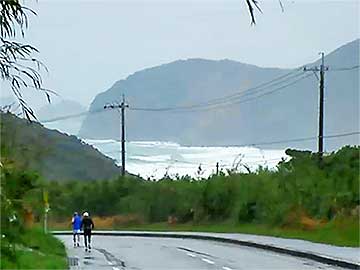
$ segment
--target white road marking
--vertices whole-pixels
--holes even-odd
[[[107,261],[109,265],[112,265],[112,262],[108,261]]]
[[[113,269],[114,270],[120,270],[120,269],[116,267],[112,267]]]
[[[193,257],[197,257],[197,256],[191,253],[187,253],[187,255]]]
[[[213,261],[203,258],[201,260],[207,263],[211,264],[215,264]]]
[[[224,266],[221,268],[224,270],[232,270],[234,269]]]

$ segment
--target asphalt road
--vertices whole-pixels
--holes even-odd
[[[237,245],[210,241],[183,239],[159,238],[129,237],[103,236],[93,236],[93,248],[91,253],[85,252],[84,247],[76,248],[72,248],[72,236],[56,236],[64,242],[68,250],[68,256],[75,259],[72,261],[78,261],[79,265],[71,269],[90,269],[121,270],[131,269],[135,270],[152,269],[218,269],[222,270],[259,269],[340,269],[340,268],[303,259],[246,247],[241,247]]]

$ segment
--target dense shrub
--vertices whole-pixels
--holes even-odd
[[[129,176],[112,181],[78,182],[69,182],[65,184],[56,183],[49,186],[52,209],[52,216],[57,217],[67,217],[74,211],[88,210],[94,215],[104,216],[117,215],[129,215],[134,214],[148,222],[157,222],[166,221],[169,216],[176,216],[179,222],[230,221],[235,223],[242,222],[254,222],[278,225],[296,224],[302,216],[307,216],[321,220],[331,220],[339,213],[348,213],[359,204],[359,147],[351,147],[347,146],[324,157],[321,164],[317,155],[309,152],[291,150],[287,150],[287,154],[293,158],[289,162],[279,162],[276,170],[269,170],[265,168],[259,168],[256,172],[248,173],[233,173],[227,176],[223,175],[213,176],[208,179],[197,180],[186,177],[175,180],[166,178],[156,182],[149,181]]]

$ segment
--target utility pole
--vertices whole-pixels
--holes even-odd
[[[122,161],[121,170],[121,175],[124,176],[125,176],[125,131],[125,108],[128,108],[129,106],[125,101],[125,97],[126,96],[122,95],[122,100],[120,104],[116,103],[117,104],[108,104],[104,106],[104,109],[109,109],[107,108],[114,109],[120,109],[121,115],[121,163]]]
[[[216,174],[218,177],[219,173],[219,162],[217,162],[216,165]]]
[[[122,98],[121,107],[121,151],[122,169],[122,176],[125,176],[125,106],[129,107],[125,103],[125,97],[123,94]]]
[[[319,93],[319,120],[318,127],[319,125],[318,136],[318,152],[320,161],[321,161],[323,156],[324,150],[324,81],[325,73],[328,69],[328,67],[325,67],[324,60],[324,52],[321,52],[321,63],[320,67],[316,67],[310,68],[304,67],[304,71],[310,71],[315,73],[316,74],[315,72],[320,72]]]

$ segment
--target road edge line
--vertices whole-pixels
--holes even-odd
[[[288,255],[295,257],[308,259],[329,265],[341,267],[349,269],[360,269],[360,265],[356,263],[334,258],[331,258],[324,255],[315,254],[310,252],[295,250],[271,245],[248,241],[215,236],[206,235],[184,234],[169,233],[147,232],[110,232],[97,232],[95,231],[91,234],[96,235],[111,236],[134,237],[150,237],[173,238],[203,240],[214,241],[218,242],[229,243],[249,247],[256,248],[277,253]],[[72,231],[52,231],[51,233],[55,235],[72,235]]]

